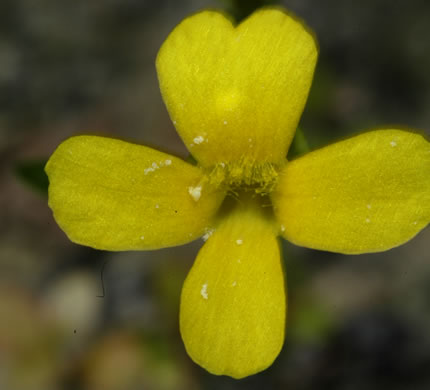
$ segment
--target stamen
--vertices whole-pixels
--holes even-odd
[[[219,163],[208,173],[209,179],[209,183],[217,187],[224,185],[231,191],[237,190],[251,190],[259,194],[265,194],[270,192],[276,184],[280,167],[268,162],[260,163],[250,162],[244,159],[243,160],[234,162],[223,162]]]

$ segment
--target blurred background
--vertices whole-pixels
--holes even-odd
[[[150,145],[186,158],[188,153],[175,131],[160,97],[154,63],[157,51],[167,35],[186,15],[208,7],[228,10],[241,19],[254,7],[270,1],[149,0],[0,0],[0,390],[85,389],[91,390],[172,389],[391,389],[430,389],[430,232],[427,228],[408,244],[381,254],[350,256],[308,250],[283,242],[289,294],[289,311],[287,337],[283,351],[272,367],[260,374],[241,380],[212,376],[194,364],[186,354],[179,334],[178,313],[181,286],[203,241],[160,251],[114,253],[98,251],[72,244],[54,222],[47,201],[43,165],[59,143],[73,134],[107,135]],[[426,0],[380,0],[344,1],[288,0],[277,2],[301,16],[316,33],[320,43],[320,55],[312,90],[300,125],[312,150],[368,128],[391,124],[420,129],[430,136],[430,3]]]

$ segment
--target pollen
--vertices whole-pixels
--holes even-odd
[[[204,142],[204,137],[202,136],[198,136],[194,138],[193,141],[196,145],[200,144]]]
[[[216,230],[214,229],[207,229],[205,234],[202,237],[203,241],[205,241],[206,242],[214,232]]]
[[[242,245],[243,244],[243,240],[241,239],[237,239],[236,242],[237,245]]]
[[[202,188],[201,186],[191,187],[191,185],[188,189],[188,191],[191,196],[196,202],[200,199],[201,195]]]
[[[208,294],[207,290],[208,284],[206,283],[204,284],[203,284],[201,288],[200,293],[203,298],[203,299],[207,300],[208,298]]]

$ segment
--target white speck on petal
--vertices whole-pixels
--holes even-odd
[[[203,298],[203,299],[207,300],[208,299],[208,295],[207,288],[208,286],[206,282],[205,284],[203,284],[201,289],[200,292],[200,293]]]
[[[228,123],[229,122],[225,120],[223,121],[224,125],[227,125]]]
[[[197,136],[199,137],[195,137],[193,140],[193,141],[195,144],[199,144],[203,142],[204,142],[204,137],[202,136]]]
[[[367,217],[365,221],[367,222],[365,223],[370,223],[371,220],[368,218]]]
[[[225,163],[223,162],[219,163],[219,164],[223,169],[225,167]]]
[[[248,142],[252,142],[252,138],[250,138],[249,137]]]
[[[198,186],[196,187],[188,187],[188,191],[191,196],[196,202],[200,199],[201,195],[202,186]]]
[[[159,204],[156,204],[155,207],[156,208],[158,209],[159,208]]]
[[[243,244],[243,240],[241,239],[237,239],[236,242],[237,245],[242,245]]]
[[[207,229],[205,234],[202,237],[203,241],[205,241],[206,242],[213,233],[214,233],[215,229]]]
[[[238,284],[236,283],[238,282],[234,281],[231,286],[234,287]]]
[[[391,147],[392,146],[393,147],[397,146],[397,142],[393,140],[390,142]]]
[[[241,263],[241,259],[238,259],[237,262],[240,263]]]
[[[281,231],[284,232],[285,230],[285,226],[283,225],[281,225]]]
[[[371,209],[372,205],[371,207],[371,204],[367,204],[367,208],[370,209]]]
[[[165,165],[167,166],[171,165],[172,161],[170,159],[166,159],[168,160],[165,160]]]
[[[160,168],[160,166],[155,162],[154,161],[151,165],[151,167],[144,169],[144,174],[146,175],[150,172],[154,172],[156,170]],[[163,164],[161,161],[160,165],[163,166]]]
[[[177,121],[175,120],[174,119],[173,124],[176,125]]]
[[[144,240],[144,236],[141,236],[140,239],[143,240]]]
[[[419,222],[415,221],[413,223],[414,225],[418,225],[416,224]]]

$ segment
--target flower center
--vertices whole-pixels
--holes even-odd
[[[217,187],[224,186],[229,190],[234,192],[243,191],[255,191],[256,193],[265,194],[270,193],[276,184],[281,166],[266,162],[251,163],[243,161],[236,161],[238,162],[218,163],[209,171],[208,176],[209,182]]]

